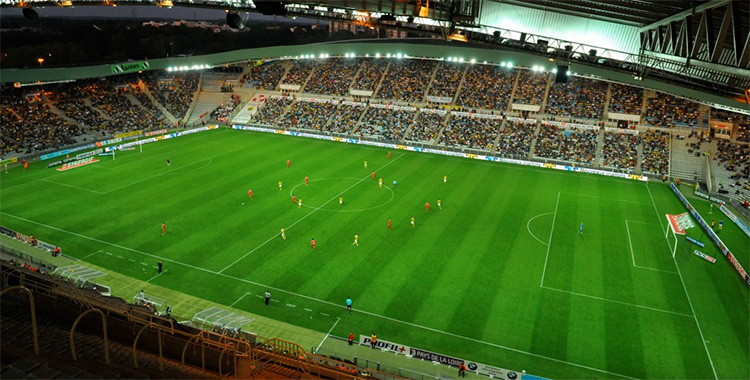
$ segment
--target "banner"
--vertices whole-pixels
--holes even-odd
[[[375,93],[372,91],[364,90],[360,90],[350,89],[349,93],[352,95],[357,96],[370,97]]]
[[[574,128],[581,129],[592,130],[599,131],[600,127],[592,125],[576,123],[570,123],[555,121],[542,121],[542,125],[550,125],[557,126],[563,128]]]
[[[157,135],[165,134],[169,132],[169,130],[167,129],[158,129],[160,130],[153,131],[149,131],[144,133],[144,136],[147,137]]]
[[[401,344],[380,339],[379,338],[375,346],[379,349],[404,355],[408,357],[422,360],[426,360],[458,368],[460,364],[466,365],[468,371],[493,378],[513,380],[519,378],[516,372],[501,368],[491,366],[433,352],[407,346]],[[359,340],[359,345],[371,346],[371,336],[361,334]]]
[[[448,104],[452,102],[452,98],[450,97],[446,97],[434,96],[428,95],[426,98],[428,102]]]
[[[408,355],[410,351],[409,347],[396,343],[380,339],[379,338],[376,344],[376,348],[404,355]],[[370,346],[371,344],[371,336],[360,334],[359,344]]]
[[[471,113],[455,111],[451,111],[451,114],[457,116],[462,116],[471,118],[484,119],[488,119],[501,120],[501,117],[497,115],[488,114],[482,113]]]
[[[693,228],[695,226],[690,218],[686,213],[676,215],[672,214],[666,214],[670,226],[675,234],[686,235],[686,229]]]
[[[694,254],[712,263],[715,263],[716,259],[700,251],[696,250],[694,250]]]
[[[605,127],[604,130],[608,132],[613,132],[623,134],[638,135],[639,133],[637,130],[633,129],[627,129],[611,127]]]
[[[16,163],[18,162],[18,158],[16,157],[14,157],[12,158],[0,161],[0,165],[6,165]]]
[[[539,112],[542,106],[538,105],[522,104],[515,103],[513,104],[512,105],[512,110],[528,111],[533,112]]]
[[[421,114],[422,113],[431,114],[445,115],[449,111],[445,110],[427,109],[420,109]]]
[[[279,89],[281,90],[300,91],[301,87],[301,85],[287,84],[279,84]]]
[[[609,112],[608,115],[608,119],[617,120],[624,120],[638,122],[641,118],[640,114],[632,115],[634,114],[617,113],[613,112]]]
[[[141,62],[132,62],[120,64],[112,65],[111,64],[110,69],[112,74],[120,74],[140,71],[147,70],[151,67],[148,61],[143,61]]]
[[[749,237],[750,237],[750,227],[749,227],[739,218],[730,211],[724,204],[720,204],[720,205],[719,209],[732,221]]]
[[[516,117],[506,117],[506,118],[508,121],[517,122],[528,124],[536,124],[537,120],[538,119],[527,119]]]
[[[720,204],[724,203],[723,202],[723,200],[709,195],[699,190],[694,190],[694,195],[711,201]]]
[[[141,130],[138,130],[134,131],[117,134],[116,134],[113,136],[117,139],[130,137],[139,136],[144,132]]]
[[[99,162],[99,160],[93,157],[87,157],[89,158],[79,159],[81,160],[76,160],[72,162],[64,164],[61,168],[55,170],[60,171],[64,171],[91,164],[98,162]]]
[[[410,106],[401,106],[390,104],[386,104],[372,103],[371,102],[370,107],[375,108],[381,108],[390,109],[398,111],[401,110],[413,112],[416,111],[416,107]]]

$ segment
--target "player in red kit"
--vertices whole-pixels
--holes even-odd
[[[289,161],[288,159],[286,163],[288,168],[290,167],[291,163],[290,159]]]
[[[23,158],[22,162],[24,169],[27,170],[28,168],[28,163],[25,158],[24,160]]]
[[[391,218],[388,219],[387,230],[391,230],[393,229],[392,225],[392,221]]]
[[[162,235],[165,235],[166,233],[166,224],[164,223],[163,222],[161,226],[162,230]]]
[[[376,175],[375,171],[374,170],[371,174],[372,179],[374,180]]]
[[[251,200],[253,197],[253,192],[250,188],[248,191],[248,195]]]
[[[429,212],[430,208],[430,203],[428,202],[425,204],[426,212]]]
[[[311,245],[313,252],[316,248],[316,240],[313,238],[311,241]]]
[[[390,159],[391,157],[391,153],[389,150],[387,157]]]
[[[306,176],[304,179],[305,184],[307,187],[309,180],[310,179]]]
[[[296,195],[292,195],[292,202],[290,203],[295,204],[296,202]]]

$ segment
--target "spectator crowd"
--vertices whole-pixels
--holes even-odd
[[[640,137],[634,134],[606,131],[603,136],[603,144],[600,159],[601,165],[604,167],[634,171],[637,165],[638,147],[640,143]]]
[[[456,100],[457,105],[478,109],[500,110],[503,111],[507,109],[509,99],[512,93],[517,73],[517,70],[502,68],[498,66],[476,64],[469,67],[465,76],[464,83]]]

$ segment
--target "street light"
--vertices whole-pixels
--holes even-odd
[[[171,52],[170,58],[171,56],[173,59],[174,55],[174,47],[173,49],[174,42],[170,42]]]
[[[37,60],[40,65],[40,67],[41,67],[45,60],[43,59],[45,58],[38,58]]]

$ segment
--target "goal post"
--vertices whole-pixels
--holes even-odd
[[[667,219],[669,228],[665,231],[665,237],[667,240],[671,231],[674,240],[674,245],[672,248],[672,255],[674,259],[677,250],[678,242],[678,235],[686,236],[686,230],[695,227],[695,225],[690,217],[686,211],[685,213],[674,215],[676,214],[666,214]]]

